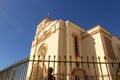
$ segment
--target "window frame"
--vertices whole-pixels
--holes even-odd
[[[106,45],[107,56],[111,59],[115,59],[115,56],[112,44],[111,39],[110,39],[106,36],[104,36],[105,45]]]
[[[80,55],[80,38],[78,34],[74,32],[75,33],[72,33],[73,40],[73,44],[74,52],[75,57],[79,57]]]

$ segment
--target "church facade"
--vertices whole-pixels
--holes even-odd
[[[36,73],[35,70],[37,70],[38,76],[39,74],[38,80],[42,80],[42,77],[45,77],[47,74],[47,70],[50,66],[51,67],[54,69],[54,73],[56,80],[59,76],[59,79],[58,80],[114,80],[116,79],[116,75],[119,75],[119,65],[111,65],[102,63],[98,64],[99,62],[110,62],[108,61],[112,62],[116,61],[116,57],[119,58],[120,58],[120,41],[118,37],[116,36],[112,36],[110,33],[110,32],[100,25],[96,25],[96,26],[88,30],[86,30],[69,20],[65,21],[61,20],[52,20],[49,18],[44,18],[38,25],[36,31],[35,37],[32,43],[30,55],[30,60],[34,60],[28,63],[27,80],[35,80]],[[83,66],[82,64],[78,62],[92,62],[93,60],[94,57],[94,62],[98,62],[98,63],[95,63],[95,66],[91,64],[88,65],[83,63]],[[56,62],[54,61],[64,61],[69,62],[66,64],[61,62],[61,64],[59,64]],[[35,62],[34,63],[32,62],[36,60],[37,60],[41,61],[39,63]],[[88,79],[85,78],[86,75],[90,75],[88,77]],[[114,68],[116,68],[113,71],[112,67],[115,66]],[[62,75],[63,77],[65,73],[65,77],[64,78],[59,75]],[[76,78],[77,76],[81,78]],[[48,62],[51,61],[51,63]],[[44,61],[47,60],[49,61]],[[100,60],[99,58],[100,56]],[[89,57],[89,61],[88,60]]]

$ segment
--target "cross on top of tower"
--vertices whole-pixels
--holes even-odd
[[[49,11],[47,17],[50,17],[50,14]]]

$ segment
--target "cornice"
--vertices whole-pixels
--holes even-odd
[[[85,30],[76,24],[71,21],[67,20],[66,22],[65,20],[65,24],[68,28],[70,25],[73,27],[83,32],[85,32]]]
[[[98,33],[104,33],[102,34],[106,35],[110,37],[110,33],[104,28],[100,25],[98,25],[88,30],[82,34],[82,39],[84,39],[90,36],[94,35]]]

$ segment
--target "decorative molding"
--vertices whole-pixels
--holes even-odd
[[[50,27],[48,30],[54,27],[58,22],[58,20],[56,20],[54,24],[50,26],[49,27],[50,24],[52,22],[46,23],[48,24],[43,26],[42,23],[37,29],[36,37],[37,36],[41,33],[41,31],[48,29],[46,28]]]
[[[88,32],[83,33],[82,37],[81,38],[82,40],[86,38],[96,34],[101,32],[99,31],[101,30],[96,30],[90,33],[86,33]]]
[[[48,38],[54,33],[59,30],[66,31],[64,29],[60,28],[55,29],[51,28],[51,29],[47,31],[42,35],[38,38],[36,38],[33,42],[32,47],[36,46],[37,45],[42,42]],[[37,41],[36,42],[36,40],[37,40]],[[34,43],[34,41],[35,41],[35,42]]]
[[[112,36],[103,31],[100,31],[100,33],[104,33],[102,34],[111,40],[112,38]]]
[[[110,39],[111,37],[109,33],[108,35],[108,32],[102,28],[101,27],[97,29],[92,31],[93,32],[89,32],[87,31],[83,33],[81,38],[82,40],[93,35],[97,34],[98,33],[102,33],[109,37]]]

